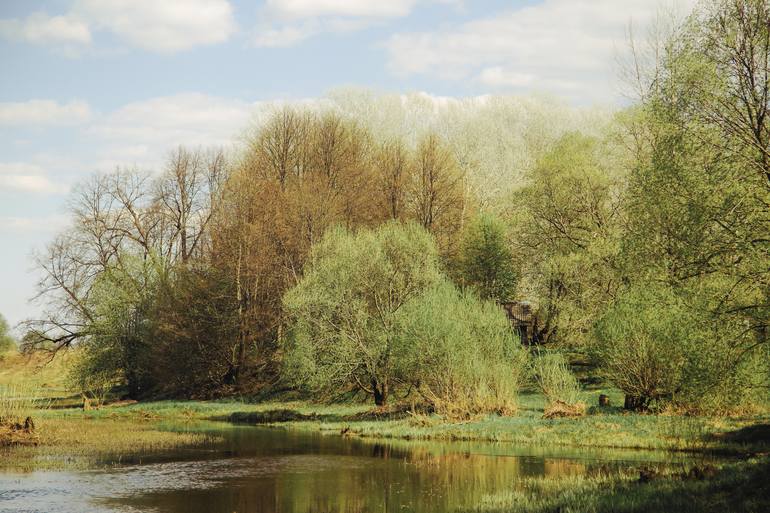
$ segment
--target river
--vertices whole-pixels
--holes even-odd
[[[217,440],[195,448],[147,456],[135,455],[118,464],[97,464],[92,469],[73,471],[42,471],[27,473],[0,473],[0,512],[35,512],[58,513],[109,512],[226,513],[241,512],[288,513],[383,512],[448,512],[472,509],[491,494],[514,489],[523,478],[533,476],[560,476],[605,471],[611,467],[674,464],[686,456],[654,451],[566,450],[514,446],[506,443],[383,441],[220,423],[170,426],[166,429],[203,431],[217,436]]]

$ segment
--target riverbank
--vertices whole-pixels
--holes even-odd
[[[519,414],[511,417],[488,416],[464,422],[447,422],[436,416],[412,415],[400,408],[393,413],[374,409],[368,404],[315,404],[303,402],[269,402],[256,404],[236,401],[162,401],[130,404],[119,403],[88,411],[77,408],[47,408],[33,412],[40,446],[10,450],[14,457],[5,461],[35,460],[50,469],[82,464],[96,459],[120,461],[120,455],[149,453],[199,444],[204,441],[199,434],[167,429],[169,423],[177,425],[212,420],[268,425],[283,429],[367,438],[458,441],[485,441],[534,446],[708,452],[725,455],[747,456],[770,451],[769,431],[755,428],[770,423],[770,419],[762,416],[739,418],[687,417],[625,413],[613,408],[595,409],[585,417],[570,419],[542,419],[544,399],[537,394],[523,394]]]
[[[626,412],[616,406],[589,408],[587,415],[578,418],[544,419],[545,399],[541,394],[523,392],[520,396],[517,415],[505,417],[491,415],[460,422],[449,422],[435,415],[410,414],[408,406],[376,409],[369,403],[319,404],[304,402],[270,402],[254,403],[236,400],[208,401],[162,401],[114,404],[87,411],[82,410],[82,399],[69,391],[62,371],[67,362],[58,358],[51,364],[15,354],[0,370],[0,385],[24,383],[41,391],[42,407],[33,412],[39,447],[10,449],[13,455],[26,452],[47,467],[67,466],[69,461],[89,461],[121,454],[160,451],[175,447],[196,445],[202,441],[197,434],[163,428],[163,424],[213,420],[269,425],[292,430],[333,435],[406,440],[485,441],[547,447],[640,449],[700,452],[742,456],[770,452],[770,415],[766,413],[742,417],[690,417],[671,415],[648,415]],[[581,400],[590,405],[598,405],[599,394],[607,395],[611,405],[623,404],[619,391],[597,388],[582,392]]]
[[[429,447],[429,440],[484,440],[500,442],[499,449],[524,444],[546,447],[628,447],[712,452],[737,455],[741,458],[688,459],[682,464],[649,465],[642,462],[622,469],[612,467],[582,475],[520,477],[510,488],[485,496],[473,512],[498,513],[573,511],[602,513],[611,512],[674,511],[687,512],[766,511],[769,505],[770,462],[765,452],[767,431],[758,430],[762,417],[740,419],[692,418],[626,414],[612,410],[594,411],[585,418],[542,420],[542,398],[534,394],[522,396],[522,406],[517,417],[487,417],[461,423],[446,423],[437,418],[408,415],[390,419],[367,404],[322,405],[300,402],[251,403],[235,401],[165,401],[129,404],[121,403],[89,411],[72,408],[49,408],[36,411],[40,446],[10,449],[0,459],[4,470],[24,471],[70,469],[131,462],[151,460],[167,451],[178,457],[186,450],[199,451],[220,441],[199,426],[207,421],[235,418],[269,421],[269,425],[286,431],[358,438],[376,445],[376,437],[390,438],[397,445],[399,439],[411,439],[411,447]],[[288,422],[277,422],[285,415],[296,419]],[[379,415],[381,420],[356,420]]]

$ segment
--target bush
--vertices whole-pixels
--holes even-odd
[[[747,336],[747,331],[739,319],[716,319],[708,314],[709,310],[696,291],[675,290],[656,284],[631,287],[612,305],[596,325],[597,344],[594,348],[594,356],[606,377],[626,394],[626,406],[635,409],[671,406],[693,412],[724,412],[742,409],[750,404],[766,379],[766,360],[756,352],[747,352],[741,338]]]
[[[418,225],[389,223],[374,231],[364,230],[354,233],[339,229],[329,232],[313,250],[303,280],[285,295],[284,304],[290,323],[289,335],[283,344],[285,350],[284,373],[289,380],[320,396],[342,392],[347,387],[357,388],[372,395],[378,407],[384,405],[393,389],[415,390],[436,410],[454,418],[486,412],[509,413],[515,409],[518,387],[526,368],[527,353],[517,341],[501,308],[491,301],[481,301],[473,294],[462,294],[439,270],[436,248],[430,235]]]
[[[105,351],[98,347],[87,348],[76,348],[74,357],[69,370],[68,380],[71,387],[76,390],[86,399],[97,407],[103,405],[108,394],[116,387],[121,384],[120,374],[114,370],[118,364],[110,360],[116,356],[109,350]]]
[[[580,385],[571,371],[564,356],[559,353],[542,353],[533,358],[532,369],[532,375],[539,390],[545,395],[550,406],[559,401],[571,405],[575,404],[579,401]]]
[[[498,305],[491,301],[480,301],[473,295],[460,293],[450,282],[444,281],[427,292],[422,298],[407,305],[400,320],[401,324],[402,350],[408,356],[410,372],[421,395],[431,403],[435,410],[450,417],[463,417],[474,414],[491,413],[507,414],[515,411],[518,391],[526,373],[528,354],[514,335],[505,315]]]

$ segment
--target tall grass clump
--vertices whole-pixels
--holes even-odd
[[[35,390],[32,387],[24,385],[0,385],[0,425],[19,422],[19,421],[31,416],[36,408],[38,401]]]
[[[33,388],[21,385],[11,385],[9,386],[0,386],[0,446],[34,445],[38,443],[34,422],[31,417],[36,405],[36,399]]]
[[[538,388],[545,396],[550,406],[558,401],[572,405],[578,402],[580,394],[580,386],[578,381],[571,371],[565,358],[561,353],[554,353],[544,352],[534,357],[532,361],[532,376]]]

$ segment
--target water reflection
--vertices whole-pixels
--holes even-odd
[[[210,513],[254,512],[289,513],[373,512],[448,512],[473,507],[486,495],[513,488],[523,476],[562,476],[589,473],[612,466],[631,465],[643,460],[663,462],[671,456],[660,452],[577,451],[563,452],[513,447],[508,444],[446,443],[391,441],[386,442],[252,427],[206,424],[167,428],[217,432],[223,436],[222,441],[190,450],[132,459],[131,464],[82,472],[39,472],[26,475],[0,474],[0,511],[41,511],[65,513],[87,511],[140,511]]]

